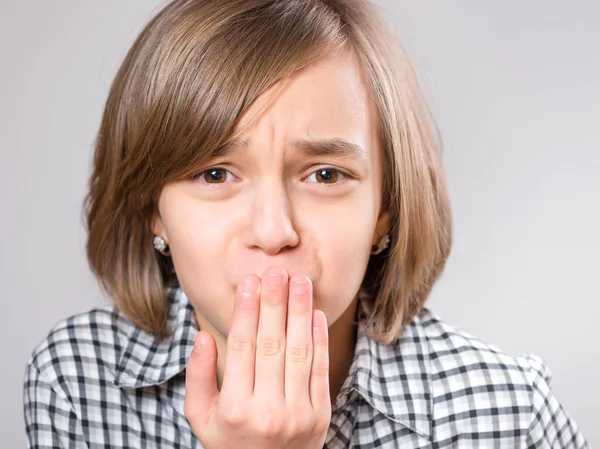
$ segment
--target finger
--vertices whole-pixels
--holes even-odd
[[[288,275],[281,267],[270,267],[262,277],[259,320],[257,336],[254,388],[254,395],[263,398],[269,397],[274,400],[280,400],[283,404],[284,396],[284,354],[286,341],[285,334],[287,305],[288,299]]]
[[[331,411],[329,376],[328,328],[325,314],[320,310],[313,310],[313,357],[311,369],[310,388],[310,396],[313,407],[317,416],[329,415]]]
[[[306,276],[293,276],[289,283],[289,298],[287,320],[285,370],[285,395],[287,404],[301,405],[302,404],[310,406],[309,385],[313,350],[312,337],[312,284]]]
[[[186,388],[184,404],[184,412],[188,420],[196,426],[200,426],[207,421],[214,410],[219,401],[219,394],[216,377],[217,369],[217,352],[215,340],[208,332],[201,331],[196,334],[194,347],[187,362],[186,371]]]
[[[232,321],[227,340],[227,351],[221,391],[221,404],[225,407],[230,407],[240,403],[240,398],[250,398],[253,392],[254,380],[256,337],[258,322],[260,286],[260,278],[255,275],[249,275],[242,280],[237,287]]]

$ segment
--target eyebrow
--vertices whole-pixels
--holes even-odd
[[[290,146],[310,156],[316,157],[319,156],[331,156],[352,159],[358,161],[364,161],[368,159],[367,152],[360,145],[353,143],[341,138],[305,138],[293,140]],[[238,137],[227,142],[212,154],[213,158],[227,157],[231,156],[239,150],[249,146],[249,140]]]

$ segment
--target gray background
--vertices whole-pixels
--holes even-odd
[[[433,291],[429,306],[446,320],[514,354],[531,351],[543,357],[553,370],[555,393],[580,426],[592,446],[600,446],[598,401],[600,397],[600,331],[596,324],[600,299],[600,198],[600,5],[593,1],[409,1],[379,1],[414,60],[443,136],[445,164],[453,207],[456,240],[445,273]],[[127,48],[161,2],[154,0],[65,0],[47,1],[0,0],[0,217],[0,359],[4,366],[0,375],[0,429],[3,447],[24,447],[21,397],[23,368],[32,349],[58,319],[105,302],[85,262],[81,206],[90,167],[93,142],[110,83]]]

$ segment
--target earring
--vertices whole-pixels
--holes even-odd
[[[371,255],[377,255],[381,253],[386,249],[388,248],[390,241],[390,237],[386,233],[380,240],[377,245],[372,247],[371,250]]]
[[[153,245],[155,249],[165,256],[168,256],[170,253],[168,249],[168,245],[164,239],[160,236],[156,235],[153,239]]]

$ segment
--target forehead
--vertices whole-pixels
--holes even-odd
[[[343,138],[365,146],[370,142],[376,133],[377,125],[375,106],[359,65],[355,58],[347,52],[338,55],[325,57],[297,71],[289,78],[275,85],[259,97],[244,114],[239,121],[234,134],[251,142],[258,134],[267,133],[279,135],[286,139],[293,140],[300,138]]]

